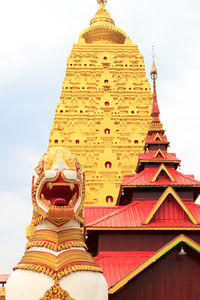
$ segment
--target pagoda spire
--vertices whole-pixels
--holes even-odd
[[[90,26],[100,26],[104,25],[109,26],[115,26],[115,24],[108,11],[106,10],[105,5],[107,2],[107,0],[97,0],[98,4],[99,2],[99,6],[98,10],[95,15],[90,22]]]
[[[151,115],[153,118],[153,122],[160,122],[160,121],[159,117],[160,113],[158,105],[157,96],[156,86],[157,74],[157,70],[155,64],[155,59],[154,61],[155,56],[154,51],[154,46],[153,49],[153,62],[151,71],[150,76],[151,74],[151,78],[153,81],[153,98],[152,111]]]
[[[103,3],[101,4],[106,4],[107,2],[107,0],[97,0],[97,1],[99,4]]]
[[[153,46],[153,62],[151,71],[150,75],[153,82],[153,86],[152,105],[152,110],[151,115],[152,119],[146,139],[146,141],[144,149],[146,151],[156,150],[157,151],[160,149],[166,151],[169,144],[169,143],[165,134],[165,131],[163,130],[163,126],[160,120],[160,112],[157,99],[156,83],[158,72],[157,74],[157,69],[156,67],[154,57],[155,59],[154,48]]]

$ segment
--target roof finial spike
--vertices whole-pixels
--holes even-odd
[[[157,77],[157,70],[155,64],[154,58],[155,58],[154,46],[152,46],[152,52],[153,62],[151,72],[150,74],[153,81],[153,102],[152,111],[151,115],[154,117],[154,121],[159,121],[159,115],[160,113],[157,101],[156,83]]]
[[[150,74],[153,81],[153,85],[154,91],[152,92],[156,93],[156,86],[157,74],[157,70],[155,64],[155,57],[154,46],[152,46],[152,52],[153,62],[151,72]]]
[[[97,0],[97,1],[100,5],[102,2],[103,5],[107,3],[107,0]]]

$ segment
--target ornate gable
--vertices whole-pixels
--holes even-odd
[[[154,176],[152,180],[152,182],[155,182],[159,180],[160,179],[167,179],[171,181],[175,181],[174,179],[167,168],[166,168],[164,164],[161,164],[161,165],[158,170]]]
[[[149,224],[152,221],[158,219],[156,220],[163,218],[166,220],[172,220],[176,221],[183,220],[188,217],[191,221],[194,224],[198,224],[197,220],[195,218],[184,203],[179,196],[172,187],[168,187],[161,196],[158,200],[148,216],[144,222],[145,225]]]

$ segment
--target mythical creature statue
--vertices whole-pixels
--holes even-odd
[[[27,232],[28,241],[24,255],[18,265],[14,267],[14,271],[11,275],[7,283],[6,292],[6,300],[56,300],[60,299],[65,300],[108,300],[107,285],[101,270],[87,250],[82,229],[83,219],[84,183],[84,175],[78,162],[74,156],[64,147],[53,147],[48,153],[43,156],[35,170],[37,174],[32,183],[33,218]]]

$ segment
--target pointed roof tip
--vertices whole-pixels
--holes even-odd
[[[90,26],[93,25],[97,26],[100,25],[104,24],[112,26],[115,26],[115,23],[111,17],[108,11],[106,10],[105,5],[107,2],[107,0],[97,0],[98,4],[99,2],[99,7],[95,15],[91,20],[90,22]]]
[[[155,64],[155,59],[154,61],[155,55],[154,50],[154,46],[152,46],[152,52],[153,62],[151,72],[150,74],[152,79],[153,79],[154,74],[156,77],[155,79],[157,79],[157,71]]]
[[[114,21],[111,17],[108,11],[105,7],[107,0],[96,0],[99,5],[98,9],[94,16],[90,21],[90,26],[81,32],[80,36],[79,37],[80,43],[84,42],[89,44],[96,43],[104,43],[104,42],[112,44],[125,44],[126,40],[127,40],[128,44],[130,40],[127,37],[126,33],[122,30],[119,28],[115,26],[115,22]]]
[[[154,58],[153,60],[152,69],[151,70],[151,74],[150,72],[151,77],[154,75],[158,76],[157,75],[157,67],[156,69]]]
[[[107,3],[107,0],[97,0],[97,1],[100,5],[102,2],[103,5]]]
[[[157,75],[157,68],[156,68],[154,59],[155,55],[153,51],[153,62],[151,71],[150,76],[151,74],[151,78],[153,81],[153,98],[152,111],[151,115],[154,119],[153,118],[153,122],[160,122],[159,117],[160,112],[159,109],[157,99],[156,85]],[[154,52],[154,47],[152,47],[153,49]]]

